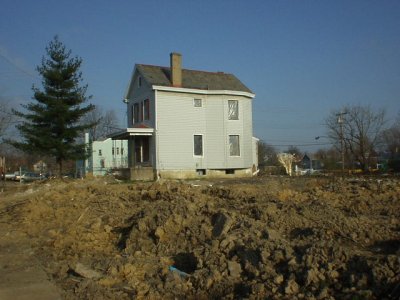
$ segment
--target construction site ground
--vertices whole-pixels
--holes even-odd
[[[260,176],[247,179],[148,182],[142,183],[122,182],[109,177],[78,180],[52,180],[30,184],[8,183],[0,189],[0,299],[261,299],[399,299],[400,292],[400,178],[391,176],[357,177],[309,177]]]

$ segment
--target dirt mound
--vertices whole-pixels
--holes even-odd
[[[173,299],[177,298],[214,299],[260,298],[279,299],[394,299],[400,295],[400,222],[400,183],[398,179],[363,179],[353,180],[266,177],[243,181],[199,182],[195,184],[174,182],[131,184],[121,184],[109,179],[99,179],[65,182],[51,182],[34,188],[32,192],[17,196],[28,201],[23,205],[15,206],[11,213],[14,219],[32,238],[32,242],[38,256],[48,273],[63,291],[65,299],[129,299],[137,297]]]

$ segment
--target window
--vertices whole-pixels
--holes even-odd
[[[194,155],[197,156],[202,156],[203,154],[203,136],[201,135],[194,135]]]
[[[206,169],[196,169],[197,175],[202,176],[206,175]]]
[[[102,156],[102,150],[100,148],[98,151],[99,156]]]
[[[145,99],[147,100],[144,100],[144,120],[149,120],[150,118],[150,112],[149,99]]]
[[[116,154],[119,155],[119,147],[117,147],[116,150]]]
[[[142,123],[143,119],[144,114],[143,116],[144,107],[143,100],[140,104],[139,120],[140,123],[141,121]]]
[[[132,122],[132,126],[134,124],[136,119],[135,116],[135,112],[134,105],[132,105],[131,108],[131,112]]]
[[[230,156],[240,156],[240,150],[239,135],[229,135],[229,144]]]
[[[194,107],[202,107],[202,99],[194,99],[193,102]]]
[[[125,154],[124,153],[124,148],[121,148],[121,155]]]
[[[115,150],[114,152],[115,148],[113,146],[112,148],[112,155],[116,154],[115,153]]]
[[[142,85],[142,78],[140,75],[138,78],[138,87],[141,87]]]
[[[140,104],[136,103],[134,105],[133,111],[134,109],[133,118],[133,123],[138,123],[139,121],[139,105]]]
[[[239,113],[238,110],[238,100],[228,100],[228,119],[231,120],[238,120]]]

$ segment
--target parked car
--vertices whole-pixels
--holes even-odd
[[[30,182],[39,180],[43,180],[45,177],[39,174],[31,172],[25,172],[21,177],[21,181],[26,182]]]
[[[16,181],[20,181],[21,176],[19,171],[17,171],[13,174],[15,174],[14,180]]]
[[[15,180],[16,174],[14,173],[6,173],[5,176],[5,180]]]

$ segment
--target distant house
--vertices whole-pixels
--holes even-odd
[[[47,171],[47,164],[41,160],[39,161],[33,165],[33,171],[37,173],[46,173]]]
[[[95,176],[101,176],[106,174],[110,172],[114,169],[128,168],[128,149],[126,140],[115,140],[108,138],[103,140],[95,141],[90,141],[88,132],[85,135],[85,142],[87,145],[87,150],[89,153],[89,157],[84,161],[79,161],[77,165],[77,170],[79,175],[84,176],[89,173]]]
[[[317,170],[321,170],[323,167],[323,165],[321,161],[313,158],[307,154],[304,154],[303,158],[295,165],[295,172],[302,175],[306,174],[310,174]]]
[[[113,139],[123,139],[128,141],[128,159],[131,179],[178,178],[217,177],[236,176],[251,176],[258,171],[257,150],[258,139],[253,138],[252,115],[252,102],[255,94],[233,75],[221,72],[210,72],[182,69],[181,55],[177,53],[170,53],[170,67],[136,64],[124,100],[127,106],[127,128],[113,135]]]

